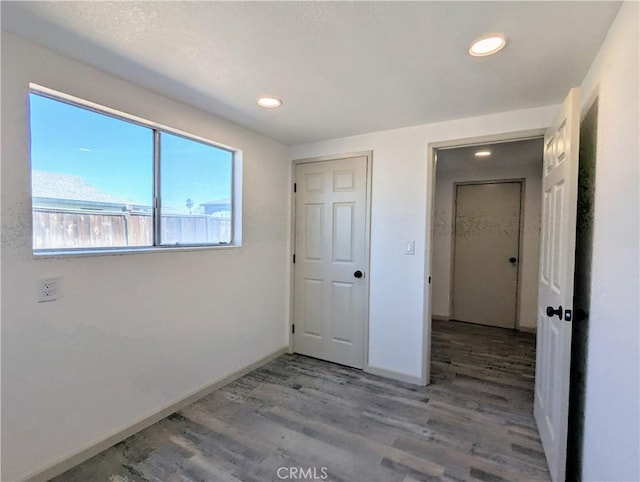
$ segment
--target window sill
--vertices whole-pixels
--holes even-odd
[[[37,259],[46,258],[90,257],[97,256],[114,256],[151,253],[186,252],[190,252],[220,250],[224,250],[241,248],[242,244],[226,244],[222,245],[190,246],[162,246],[130,248],[83,249],[45,250],[33,251],[33,257]]]

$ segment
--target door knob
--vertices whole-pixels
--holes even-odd
[[[552,317],[555,315],[557,315],[559,319],[563,319],[562,318],[563,309],[560,305],[559,308],[554,310],[553,307],[549,306],[546,309],[546,313],[548,317]]]
[[[510,257],[509,260],[510,263],[515,264],[517,262],[517,258],[515,257]]]
[[[359,279],[363,277],[363,272],[359,270],[358,270],[354,272],[354,277]]]

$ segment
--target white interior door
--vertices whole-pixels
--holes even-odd
[[[542,189],[543,193],[539,285],[535,398],[534,409],[535,417],[552,479],[556,481],[563,481],[565,477],[568,420],[571,332],[577,192],[580,110],[579,112],[580,93],[578,87],[570,91],[557,118],[545,135]]]
[[[364,345],[368,283],[367,194],[367,174],[369,159],[367,155],[327,161],[301,163],[296,165],[295,172],[296,191],[295,200],[294,328],[293,339],[295,352],[362,369],[364,362]]]
[[[517,181],[457,185],[455,191],[455,225],[452,303],[452,318],[456,320],[500,327],[515,328],[517,315],[518,273],[520,233],[521,199],[522,183]]]

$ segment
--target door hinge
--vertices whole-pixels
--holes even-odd
[[[431,276],[429,276],[428,279],[428,284],[431,284]]]
[[[297,263],[296,262],[296,256],[297,255],[293,254],[293,264]]]
[[[295,194],[297,191],[297,183],[294,183],[294,187],[293,185],[294,189],[293,190]]]
[[[295,324],[292,324],[292,334],[295,334]]]

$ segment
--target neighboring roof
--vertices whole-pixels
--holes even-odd
[[[140,205],[141,203],[112,195],[87,182],[84,178],[78,175],[68,174],[53,172],[34,170],[32,172],[32,196],[35,198],[44,198],[94,202],[115,204],[132,205]]]
[[[200,203],[200,206],[229,206],[231,203],[230,199],[226,198],[225,199],[221,199]]]

